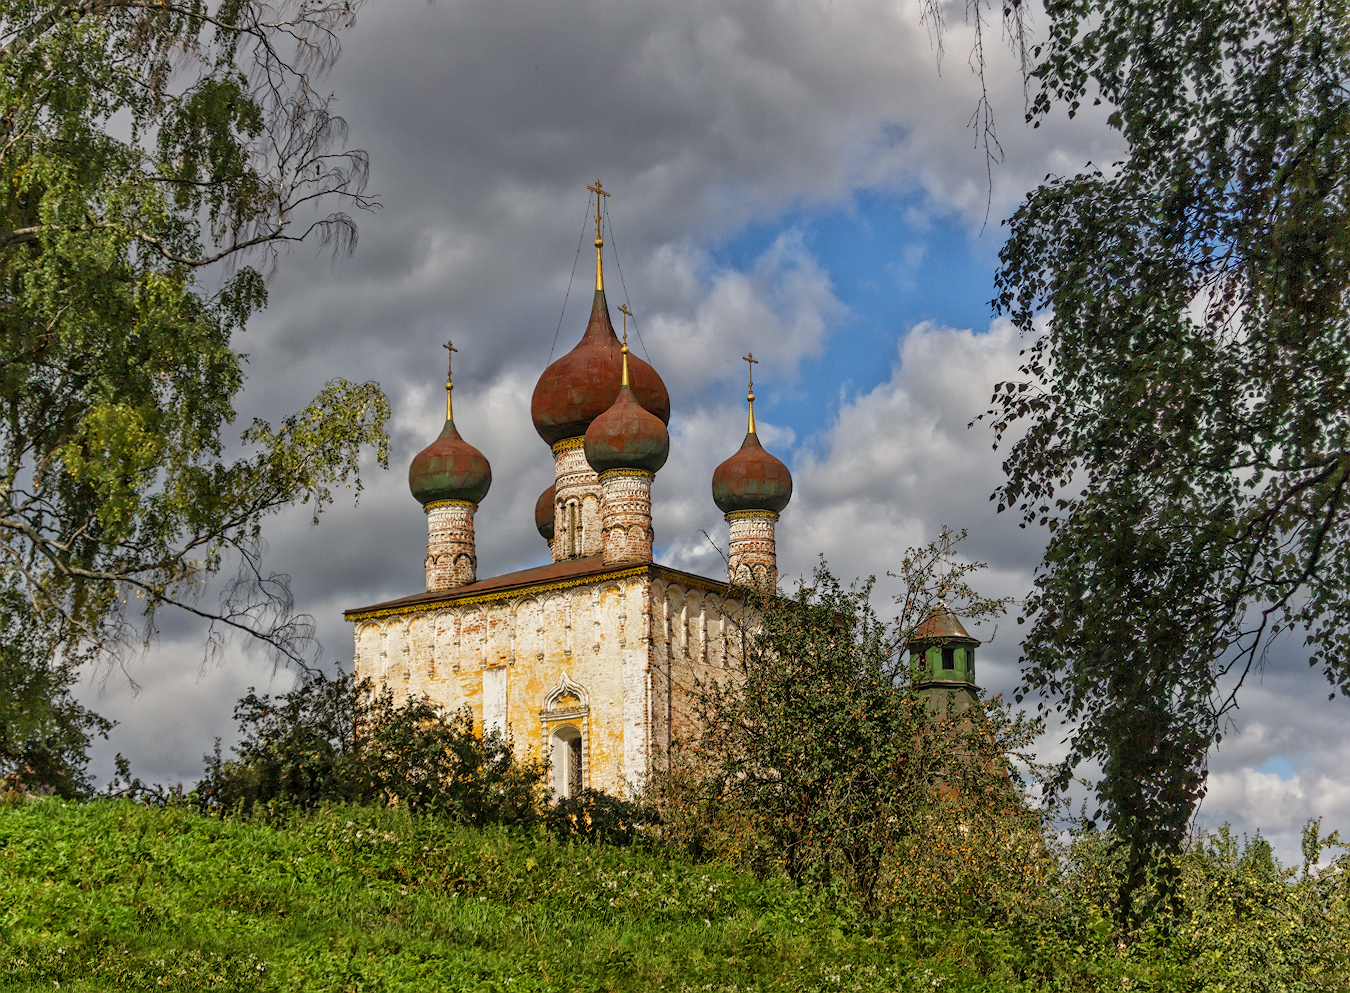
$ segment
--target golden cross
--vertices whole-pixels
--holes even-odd
[[[596,233],[597,245],[602,241],[601,226],[601,202],[600,197],[609,197],[611,194],[603,189],[601,182],[598,178],[594,186],[587,185],[587,189],[596,194]]]
[[[626,325],[627,319],[633,316],[627,305],[625,303],[619,307],[620,312],[625,315],[623,322],[623,343],[626,348],[627,345],[627,338]]]
[[[749,364],[749,388],[753,391],[753,364],[758,364],[759,360],[754,359],[752,352],[741,358]]]
[[[448,380],[451,376],[453,354],[459,350],[453,346],[452,342],[448,341],[442,347],[448,350],[447,376]]]

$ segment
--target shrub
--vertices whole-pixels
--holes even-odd
[[[645,829],[659,823],[659,817],[654,809],[642,803],[618,798],[594,789],[586,789],[575,796],[560,799],[546,810],[544,819],[549,832],[561,838],[575,838],[586,841],[618,846],[628,846],[646,836]]]
[[[868,905],[895,902],[918,890],[934,896],[921,879],[959,875],[955,862],[939,869],[933,861],[961,851],[961,845],[944,848],[938,836],[958,830],[948,817],[955,796],[982,827],[995,816],[1009,823],[1000,832],[1038,835],[1039,826],[1004,764],[1004,754],[1028,740],[1033,727],[995,703],[950,712],[913,692],[907,666],[898,661],[907,634],[879,621],[870,605],[871,582],[844,588],[823,563],[791,599],[771,598],[757,604],[762,619],[731,679],[697,685],[695,711],[702,729],[696,738],[674,749],[669,772],[656,784],[668,837],[695,858],[721,858],[763,873],[782,872],[798,883],[838,884]],[[922,850],[924,872],[898,872],[894,863]]]
[[[483,735],[476,733],[469,708],[447,714],[424,698],[411,698],[397,705],[388,689],[375,693],[369,683],[344,674],[333,680],[315,675],[302,679],[292,691],[275,698],[250,691],[235,708],[243,737],[234,759],[222,760],[218,745],[195,792],[203,805],[225,811],[246,811],[259,805],[283,803],[307,808],[326,803],[347,802],[401,805],[415,812],[439,812],[468,825],[534,823],[543,793],[544,770],[537,760],[516,760],[509,740],[496,731]]]

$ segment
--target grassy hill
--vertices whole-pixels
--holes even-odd
[[[1254,989],[1344,988],[1322,967],[1291,983],[1287,963],[1268,957],[1270,985],[1232,980],[1253,970],[1240,943],[1209,966],[1160,946],[1120,952],[1091,921],[1036,933],[1004,934],[970,925],[893,916],[874,922],[825,894],[630,849],[565,844],[517,832],[477,831],[392,810],[349,808],[249,822],[210,818],[182,808],[154,809],[117,801],[78,805],[47,800],[0,808],[0,989],[422,990],[455,991],[763,990]],[[1271,923],[1255,920],[1269,957],[1289,954]]]
[[[846,989],[898,989],[941,986],[946,970],[924,975],[902,935],[873,933],[850,916],[829,912],[818,896],[732,872],[695,867],[632,850],[585,846],[570,847],[505,831],[478,831],[389,811],[353,808],[296,818],[279,827],[214,819],[178,809],[159,810],[108,802],[79,806],[47,801],[0,813],[0,984],[64,989],[469,990]]]

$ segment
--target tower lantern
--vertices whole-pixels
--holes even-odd
[[[952,710],[963,710],[978,701],[980,688],[975,684],[975,651],[980,642],[971,637],[943,600],[913,631],[907,643],[915,676],[915,689],[935,704],[950,699]]]

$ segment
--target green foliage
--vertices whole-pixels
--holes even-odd
[[[538,760],[516,760],[510,742],[498,732],[476,735],[469,708],[447,714],[422,697],[396,704],[388,688],[376,694],[369,683],[344,674],[333,680],[318,675],[303,677],[292,691],[275,698],[250,691],[234,709],[243,740],[235,747],[236,759],[222,760],[218,746],[194,795],[208,809],[245,814],[257,808],[280,805],[307,808],[339,802],[376,803],[441,814],[466,825],[532,824],[542,799],[544,770]]]
[[[822,563],[791,599],[767,599],[756,605],[761,625],[748,642],[733,678],[699,683],[695,710],[701,729],[696,739],[673,751],[670,774],[659,790],[667,833],[697,857],[721,856],[765,874],[782,870],[793,882],[838,883],[869,905],[883,895],[878,892],[899,852],[915,847],[943,793],[978,799],[977,806],[1000,810],[1034,830],[1035,818],[1025,808],[1014,780],[1005,773],[1004,755],[1029,741],[1034,729],[996,704],[959,709],[914,693],[905,679],[909,671],[903,648],[909,632],[880,622],[870,604],[871,582],[844,588]]]
[[[233,340],[266,299],[263,275],[245,256],[274,265],[279,246],[314,235],[343,248],[356,233],[346,213],[312,214],[323,204],[364,205],[365,155],[340,149],[344,128],[313,84],[337,55],[336,35],[360,3],[163,2],[83,3],[0,0],[0,591],[0,629],[20,634],[4,663],[38,708],[64,729],[54,789],[79,765],[79,737],[99,728],[63,695],[79,663],[108,661],[153,636],[156,611],[175,604],[212,621],[211,646],[232,629],[263,638],[284,660],[306,661],[310,624],[292,612],[285,578],[261,570],[261,523],[267,515],[300,502],[322,508],[336,485],[360,487],[360,457],[368,445],[385,463],[387,402],[376,385],[333,381],[299,414],[276,427],[257,421],[244,433],[245,454],[227,458],[224,431],[235,418],[245,359]],[[240,567],[216,608],[201,605],[203,585],[228,562]],[[0,755],[0,774],[31,764],[7,744]],[[0,737],[15,741],[30,732],[12,725]]]
[[[49,792],[68,798],[87,794],[91,788],[86,772],[88,746],[94,734],[106,734],[113,725],[78,703],[70,694],[76,678],[74,665],[53,666],[31,664],[51,651],[52,633],[25,609],[23,593],[12,583],[0,586],[0,714],[0,790],[40,793]]]
[[[648,830],[660,822],[659,814],[653,809],[639,802],[614,797],[596,789],[586,789],[574,796],[558,798],[544,809],[543,821],[548,830],[558,837],[617,846],[626,846],[652,837]]]
[[[1024,692],[1040,694],[1075,730],[1055,784],[1062,790],[1082,763],[1098,763],[1100,812],[1130,849],[1126,886],[1141,886],[1155,847],[1177,852],[1205,786],[1206,760],[1245,679],[1283,630],[1305,635],[1309,658],[1341,692],[1350,692],[1350,318],[1350,8],[1343,2],[1197,4],[1178,0],[1054,0],[1046,5],[1043,41],[1031,50],[1032,107],[1027,118],[1037,124],[1056,109],[1104,102],[1128,149],[1123,161],[1041,184],[1011,218],[993,302],[1028,336],[1021,381],[999,384],[991,413],[998,435],[1012,437],[999,504],[1048,529],[1048,548],[1025,611]],[[1014,3],[1003,11],[1020,22],[1025,8]]]
[[[75,806],[49,800],[0,807],[0,988],[291,990],[573,990],[862,991],[1175,991],[1255,993],[1344,989],[1350,978],[1350,866],[1344,856],[1323,868],[1292,873],[1277,866],[1260,839],[1241,845],[1225,833],[1181,854],[1181,908],[1172,918],[1135,933],[1116,930],[1112,905],[1123,860],[1099,833],[1075,838],[1057,875],[1036,889],[1037,902],[1007,924],[982,923],[965,913],[862,912],[839,893],[692,862],[646,849],[560,842],[516,829],[475,829],[389,807],[263,810],[245,819],[202,816],[185,805],[146,809],[124,801]]]

